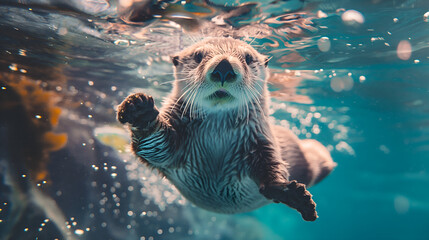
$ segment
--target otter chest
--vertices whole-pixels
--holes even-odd
[[[195,204],[206,209],[219,212],[241,212],[251,210],[265,204],[266,199],[259,194],[259,190],[256,184],[248,175],[247,159],[251,151],[251,140],[250,131],[242,128],[232,128],[226,129],[221,126],[203,126],[205,125],[190,129],[180,152],[177,156],[182,163],[179,168],[169,169],[164,173],[185,197]]]

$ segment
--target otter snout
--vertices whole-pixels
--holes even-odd
[[[210,75],[210,79],[214,82],[221,82],[222,87],[223,86],[225,82],[234,82],[237,78],[237,74],[235,73],[233,68],[231,64],[227,59],[223,59],[215,68],[211,74]]]

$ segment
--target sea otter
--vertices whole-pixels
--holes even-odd
[[[272,202],[283,203],[299,211],[305,221],[313,221],[317,218],[316,205],[306,187],[313,185],[328,175],[335,166],[327,149],[316,140],[300,140],[288,129],[272,124],[269,119],[268,108],[270,100],[266,79],[268,59],[245,42],[231,38],[209,38],[182,51],[171,59],[174,65],[175,79],[172,91],[160,110],[155,107],[153,97],[143,93],[129,95],[118,107],[118,120],[123,124],[128,123],[132,134],[132,146],[135,153],[142,161],[162,174],[190,201],[201,208],[220,213],[236,213],[250,211]]]

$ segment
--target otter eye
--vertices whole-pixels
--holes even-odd
[[[253,58],[250,54],[246,54],[245,56],[245,60],[247,64],[251,64],[253,62]]]
[[[203,58],[203,54],[201,52],[197,52],[194,54],[194,58],[195,62],[200,63],[201,62]]]

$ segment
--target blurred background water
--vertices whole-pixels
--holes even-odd
[[[429,239],[429,2],[425,0],[322,0],[210,1],[90,0],[1,0],[0,9],[0,239],[311,239]],[[201,39],[211,36],[231,36],[248,42],[263,54],[272,57],[269,66],[272,75],[269,80],[273,103],[271,109],[273,120],[292,129],[300,138],[315,138],[328,147],[338,166],[328,178],[312,188],[320,218],[314,222],[304,222],[296,212],[284,206],[272,204],[252,212],[235,215],[214,214],[192,206],[166,181],[140,164],[130,152],[128,134],[115,120],[115,108],[128,94],[141,91],[153,95],[158,105],[171,89],[173,77],[170,55]]]

